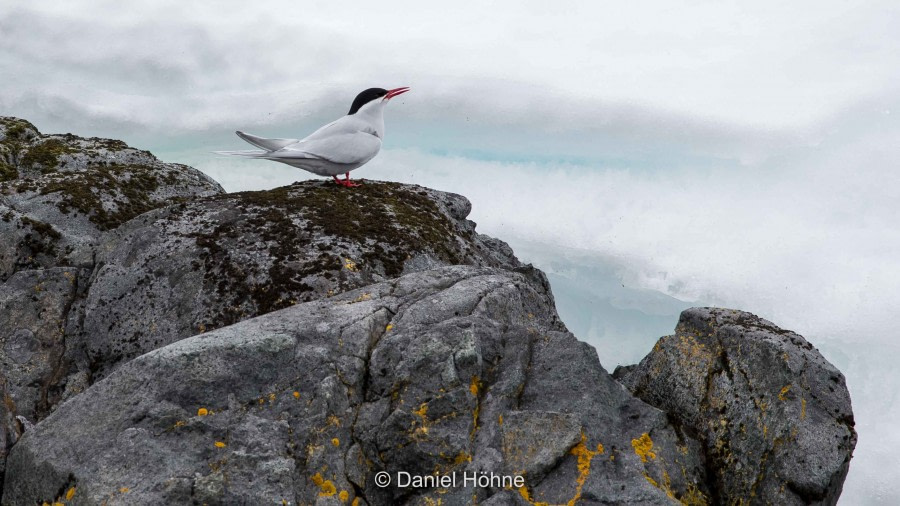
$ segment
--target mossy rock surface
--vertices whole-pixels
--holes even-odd
[[[95,248],[104,240],[104,236],[124,223],[145,212],[177,202],[182,199],[213,195],[224,192],[218,184],[197,170],[183,165],[163,163],[147,152],[130,147],[122,141],[96,138],[83,138],[71,134],[43,135],[30,123],[19,118],[0,117],[0,218],[0,232],[6,240],[0,246],[0,282],[20,269],[62,266],[88,267],[93,261]]]
[[[86,353],[82,361],[100,377],[124,360],[176,340],[297,304],[330,296],[406,273],[446,265],[466,264],[514,269],[521,266],[506,244],[476,233],[472,222],[465,219],[471,206],[464,197],[410,185],[369,181],[360,187],[348,189],[326,181],[308,181],[270,190],[219,195],[174,206],[141,216],[120,230],[87,296],[83,335]]]
[[[4,182],[13,180],[18,178],[18,173],[17,169],[13,166],[5,162],[0,161],[0,182]]]

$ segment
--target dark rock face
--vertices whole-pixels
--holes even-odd
[[[714,480],[714,489],[720,502],[729,504],[744,498],[760,504],[834,504],[839,496],[856,440],[849,394],[842,374],[822,357],[804,338],[748,313],[726,309],[696,308],[683,312],[674,335],[661,338],[653,350],[636,368],[616,372],[624,384],[641,399],[667,412],[690,433],[703,442]]]
[[[476,233],[465,197],[409,185],[373,182],[352,190],[321,182],[306,182],[268,191],[224,194],[218,185],[191,167],[163,163],[118,141],[43,135],[22,119],[0,118],[0,411],[0,482],[3,506],[60,501],[70,504],[486,504],[595,503],[602,504],[835,503],[856,438],[844,377],[802,338],[746,313],[709,309],[686,310],[674,336],[664,337],[640,364],[617,370],[618,382],[603,369],[594,349],[571,335],[559,320],[547,280],[541,271],[520,263],[504,242]],[[381,488],[373,480],[378,471],[418,474],[484,472],[525,477],[525,486]]]
[[[136,358],[64,405],[22,437],[10,456],[4,505],[49,500],[74,486],[79,501],[91,504],[188,504],[194,501],[213,504],[348,503],[359,497],[369,504],[420,503],[468,504],[498,494],[520,504],[529,499],[559,504],[569,501],[667,504],[675,497],[701,502],[706,495],[704,468],[698,444],[678,434],[661,412],[634,398],[602,369],[593,350],[562,329],[548,297],[524,275],[505,270],[457,266],[415,273],[337,296],[303,304],[181,341]],[[379,470],[425,474],[468,470],[523,473],[527,485],[520,490],[493,488],[418,489],[375,486],[374,475]]]

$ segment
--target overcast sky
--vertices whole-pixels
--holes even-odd
[[[528,100],[554,122],[568,123],[568,115],[554,118],[553,100],[584,103],[587,114],[578,121],[612,121],[617,118],[592,117],[591,111],[612,108],[623,114],[684,115],[686,119],[768,129],[807,126],[895,88],[900,76],[900,19],[896,2],[752,2],[651,2],[605,3],[599,2],[480,2],[443,8],[413,1],[367,2],[349,6],[340,2],[184,2],[180,1],[4,2],[0,2],[0,62],[3,66],[2,107],[56,117],[78,113],[108,120],[167,128],[199,128],[297,117],[330,109],[331,102],[348,103],[358,90],[374,85],[412,85],[417,97],[416,117],[437,119],[450,109],[479,113],[501,123],[522,114],[521,100]]]
[[[895,426],[900,414],[900,378],[890,360],[900,354],[895,318],[900,304],[900,27],[900,3],[894,1],[614,2],[517,1],[438,4],[400,0],[385,2],[266,2],[102,1],[32,2],[0,0],[0,114],[25,117],[46,133],[63,132],[119,138],[168,160],[189,163],[211,174],[229,190],[272,188],[305,177],[295,169],[263,161],[231,160],[211,156],[212,149],[246,149],[232,133],[235,128],[273,137],[301,137],[345,113],[355,94],[368,87],[413,87],[387,109],[385,150],[353,176],[419,183],[467,195],[480,230],[503,238],[541,242],[551,257],[555,247],[577,248],[617,260],[624,283],[677,297],[749,309],[807,336],[847,373],[861,437],[846,489],[849,504],[898,504],[900,435]]]

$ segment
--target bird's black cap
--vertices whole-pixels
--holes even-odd
[[[385,96],[388,92],[388,90],[380,88],[370,88],[358,94],[352,104],[348,115],[354,115],[362,106],[371,101]]]

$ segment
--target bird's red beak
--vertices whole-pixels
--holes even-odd
[[[411,89],[408,87],[402,87],[389,90],[385,96],[384,96],[383,100],[388,100],[396,96],[406,92]]]

